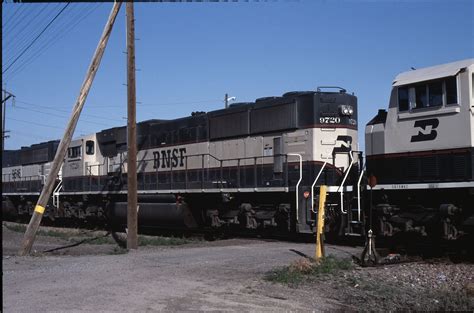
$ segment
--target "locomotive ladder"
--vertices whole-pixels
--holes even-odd
[[[351,170],[354,163],[354,159],[352,154],[356,151],[351,151],[349,154],[350,160],[350,164],[346,171],[342,182],[337,191],[340,193],[340,209],[342,214],[346,216],[347,226],[344,234],[347,236],[362,236],[364,231],[363,226],[363,222],[361,216],[361,200],[360,191],[361,183],[365,170],[365,165],[360,171],[356,186],[357,193],[355,197],[350,200],[350,204],[348,209],[344,210],[344,191],[343,187]],[[358,228],[357,233],[354,229]],[[355,205],[354,200],[356,200],[356,205]]]
[[[59,182],[55,188],[53,192],[52,199],[53,205],[54,207],[59,208],[60,201],[59,199],[60,195],[60,191],[61,191],[63,186],[62,183],[62,179],[60,179]]]

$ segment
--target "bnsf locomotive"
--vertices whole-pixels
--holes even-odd
[[[367,125],[365,130],[367,174],[376,176],[377,184],[373,189],[377,229],[380,236],[392,236],[398,233],[414,233],[424,236],[449,240],[457,240],[468,234],[474,234],[474,66],[474,58],[452,63],[415,70],[399,74],[394,80],[388,110],[381,110]]]
[[[173,120],[149,120],[137,124],[139,227],[184,228],[235,228],[297,233],[314,233],[320,185],[328,185],[325,218],[327,232],[337,236],[364,234],[370,211],[375,222],[373,226],[378,235],[392,236],[400,232],[417,232],[423,235],[457,239],[468,233],[473,223],[474,163],[474,119],[473,82],[474,60],[469,60],[400,74],[395,81],[388,111],[380,111],[366,127],[366,166],[358,147],[357,98],[341,88],[321,87],[315,91],[289,92],[279,97],[261,98],[249,103],[236,103],[225,109],[209,112],[194,112],[191,116]],[[115,225],[126,225],[127,168],[126,127],[117,127],[72,140],[45,216],[58,220],[108,221]],[[59,142],[52,141],[12,151],[6,151],[3,158],[2,208],[4,213],[17,218],[31,214]],[[373,188],[372,205],[368,199],[367,175],[376,177],[377,183]]]

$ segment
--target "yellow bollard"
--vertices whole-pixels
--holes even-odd
[[[316,245],[315,258],[318,262],[324,255],[324,241],[322,237],[324,230],[324,211],[326,199],[327,187],[326,185],[321,185],[320,188],[319,205],[317,218],[316,233]]]

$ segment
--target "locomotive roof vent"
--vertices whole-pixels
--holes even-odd
[[[313,91],[290,91],[292,92],[287,92],[282,95],[284,97],[295,97],[297,96],[311,94],[315,92]]]
[[[191,113],[191,116],[205,115],[207,113],[203,111],[195,111]]]
[[[260,102],[265,101],[272,100],[280,98],[281,97],[274,96],[270,96],[272,97],[264,97],[256,99],[255,102]]]
[[[342,93],[346,93],[346,89],[336,86],[318,86],[317,88],[317,92],[323,92],[322,89],[336,89],[340,90],[337,92]]]
[[[234,103],[229,105],[229,108],[234,107],[246,105],[250,105],[254,103],[252,102],[237,102],[239,103]]]

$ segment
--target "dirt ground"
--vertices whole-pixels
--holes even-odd
[[[307,279],[299,284],[287,284],[270,281],[266,278],[271,272],[301,259],[303,255],[313,256],[315,244],[253,239],[239,239],[179,242],[175,245],[160,246],[150,245],[125,253],[114,244],[105,241],[100,244],[83,244],[72,248],[46,253],[42,251],[71,243],[67,236],[80,238],[85,235],[77,230],[60,230],[67,235],[58,236],[57,232],[38,236],[33,249],[37,251],[32,256],[22,257],[16,256],[23,232],[3,223],[3,312],[144,312],[235,311],[256,312],[335,311],[380,310],[388,308],[416,308],[409,293],[421,289],[417,295],[424,294],[420,286],[433,284],[433,278],[441,287],[446,282],[458,281],[458,290],[463,290],[466,283],[473,282],[473,264],[443,264],[440,272],[440,265],[423,263],[402,267],[398,265],[368,269],[355,266],[348,270]],[[359,255],[361,248],[326,245],[326,253],[341,259],[350,259],[351,255]],[[432,293],[427,301],[445,301],[444,294]],[[416,274],[419,270],[432,273],[421,280]],[[463,298],[460,305],[472,305]],[[377,290],[389,288],[382,296]],[[377,289],[381,280],[385,285]],[[98,236],[104,233],[98,232],[93,234]]]

